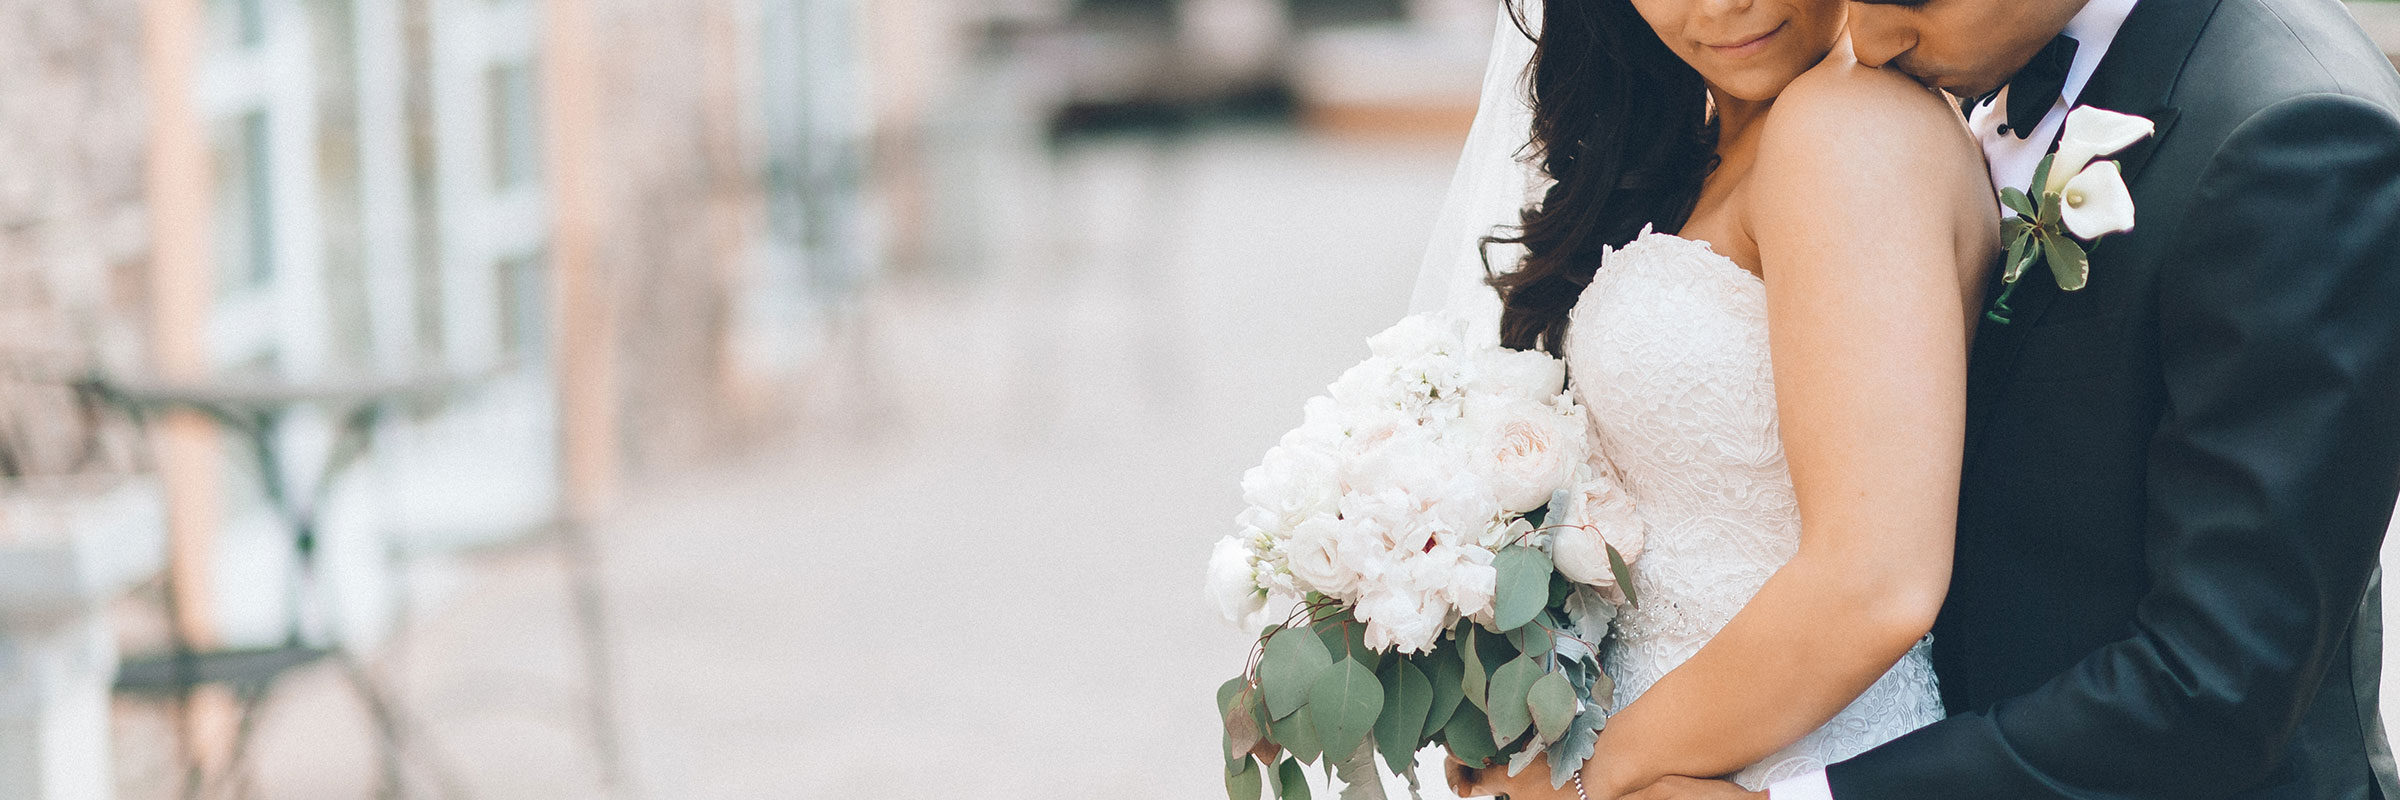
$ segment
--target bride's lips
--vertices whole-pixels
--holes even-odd
[[[1714,44],[1704,45],[1717,54],[1729,57],[1744,57],[1765,49],[1766,44],[1789,25],[1787,21],[1779,24],[1774,28],[1757,36],[1722,45]]]

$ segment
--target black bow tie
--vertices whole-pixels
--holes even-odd
[[[2027,138],[2058,100],[2078,46],[2078,41],[2061,33],[2048,43],[2034,58],[2005,84],[2007,92],[2006,124],[1998,130],[2004,134],[2012,133],[2021,140]]]

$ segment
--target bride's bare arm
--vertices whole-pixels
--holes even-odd
[[[1747,217],[1764,266],[1779,419],[1803,525],[1798,552],[1701,651],[1608,722],[1583,776],[1593,798],[1615,797],[1670,775],[1719,776],[1753,764],[1826,723],[1878,679],[1929,630],[1947,592],[1963,446],[1968,339],[1984,254],[1996,264],[1995,221],[1977,150],[1940,103],[1890,75],[1828,65],[1791,84],[1770,116],[1749,186]]]

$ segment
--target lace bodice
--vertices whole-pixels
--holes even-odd
[[[1779,437],[1768,339],[1765,288],[1759,278],[1699,242],[1647,231],[1607,259],[1572,311],[1564,348],[1576,393],[1588,412],[1597,449],[1618,472],[1645,527],[1646,549],[1632,570],[1641,605],[1620,615],[1603,659],[1617,686],[1613,705],[1620,709],[1701,648],[1798,549],[1800,526],[1793,486]],[[1849,757],[1942,717],[1926,643],[1920,643],[1877,683],[1823,728],[1736,776],[1751,789]]]

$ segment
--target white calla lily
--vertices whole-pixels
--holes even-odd
[[[2063,192],[2070,181],[2082,174],[2093,159],[2111,155],[2154,134],[2156,125],[2149,119],[2090,106],[2080,106],[2069,112],[2045,192]]]
[[[2060,218],[2070,232],[2087,241],[2106,235],[2129,230],[2135,225],[2135,207],[2115,161],[2102,161],[2082,170],[2064,184],[2060,191]]]

